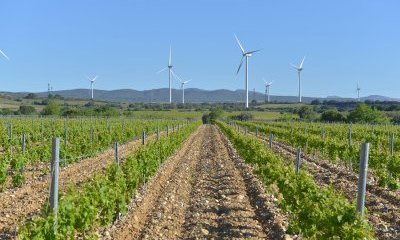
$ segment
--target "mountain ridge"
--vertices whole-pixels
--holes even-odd
[[[127,89],[105,90],[94,89],[94,98],[97,100],[112,102],[125,102],[129,103],[142,102],[152,102],[156,103],[169,101],[169,88],[160,88],[159,89],[141,90]],[[211,90],[207,90],[195,88],[187,88],[185,91],[185,102],[190,103],[202,103],[206,102],[210,103],[225,102],[244,102],[245,96],[245,91],[240,89],[236,90],[221,89]],[[90,98],[89,89],[71,89],[69,90],[63,90],[53,91],[52,94],[56,94],[66,98],[89,100]],[[349,101],[356,101],[356,98],[348,98],[337,96],[317,97],[312,97],[304,96],[302,98],[304,103],[310,103],[312,100],[317,99],[321,101],[326,100]],[[270,95],[270,102],[276,102],[295,103],[299,100],[297,96],[284,96]],[[400,99],[377,95],[370,95],[370,96],[359,98],[363,101],[367,100],[376,101],[400,101]],[[266,99],[264,93],[250,91],[249,94],[249,102],[254,99],[258,102],[262,102]],[[179,104],[182,100],[182,93],[181,89],[172,89],[172,101]],[[31,92],[1,92],[2,95],[9,95],[15,97],[22,97]],[[48,92],[35,92],[33,93],[43,97],[48,95]]]

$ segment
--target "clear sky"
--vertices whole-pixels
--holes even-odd
[[[167,73],[155,74],[167,65],[169,46],[172,45],[174,68],[184,78],[193,80],[186,86],[207,89],[244,89],[244,70],[236,78],[235,73],[240,61],[241,53],[232,34],[237,34],[247,50],[264,49],[250,58],[249,88],[264,91],[262,76],[273,83],[271,95],[297,95],[297,73],[289,64],[298,64],[306,54],[303,73],[303,96],[335,96],[356,97],[356,81],[360,82],[362,96],[377,94],[400,98],[400,0],[338,0],[332,1],[310,0],[298,1],[236,0],[162,1],[143,0],[137,1],[107,0],[0,0],[0,48],[9,56],[10,60],[0,59],[0,91],[46,91],[48,81],[57,90],[90,87],[84,75],[100,75],[94,87],[100,89],[112,89],[129,88],[141,90],[168,86]],[[178,83],[174,81],[174,87],[179,88]]]

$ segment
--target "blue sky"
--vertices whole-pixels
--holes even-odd
[[[247,50],[264,49],[250,58],[249,88],[264,91],[262,77],[274,82],[270,93],[274,95],[297,95],[297,74],[288,64],[299,62],[306,55],[303,74],[303,95],[322,97],[332,95],[356,97],[356,81],[360,82],[362,96],[374,94],[399,97],[400,83],[400,1],[391,0],[350,1],[346,0],[330,1],[305,0],[301,1],[263,1],[259,0],[245,1],[226,0],[178,1],[67,0],[62,1],[46,0],[1,0],[0,5],[0,47],[10,58],[10,62],[0,58],[0,91],[45,91],[50,81],[55,90],[90,87],[84,75],[100,75],[94,88],[103,89],[133,88],[141,90],[168,86],[167,73],[155,74],[167,64],[169,45],[173,50],[173,64],[177,73],[184,78],[193,80],[186,86],[207,89],[244,89],[244,70],[236,78],[235,73],[241,58],[240,50],[236,44],[233,34],[237,34]],[[180,87],[175,81],[174,88]]]

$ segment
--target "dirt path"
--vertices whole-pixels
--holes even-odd
[[[130,212],[106,233],[104,238],[109,239],[188,239],[211,238],[262,238],[277,239],[282,238],[285,219],[280,214],[274,203],[274,199],[264,194],[264,190],[259,182],[251,173],[251,169],[239,158],[235,154],[232,148],[216,127],[212,126],[202,126],[197,133],[186,142],[178,153],[168,160],[163,167],[142,192],[138,194],[131,206]]]
[[[37,177],[32,178],[20,187],[13,189],[8,189],[0,194],[0,239],[10,239],[15,237],[16,233],[16,228],[25,220],[39,214],[42,206],[48,199],[50,174],[45,175],[38,172]],[[93,177],[95,174],[104,172],[107,166],[111,164],[114,160],[114,149],[110,149],[95,157],[86,159],[76,163],[68,165],[60,170],[59,183],[59,188],[61,192],[65,191],[69,186],[77,186]],[[120,146],[119,153],[122,161],[130,153],[141,146],[141,140],[135,140]],[[148,138],[151,139],[156,137],[154,135]]]
[[[400,239],[400,195],[394,191],[386,190],[377,186],[374,181],[369,181],[367,185],[366,204],[368,211],[368,220],[375,230],[377,234],[377,239]],[[311,174],[318,185],[323,186],[328,186],[332,185],[337,191],[342,192],[349,201],[355,201],[357,193],[358,176],[343,166],[333,164],[330,162],[311,155],[302,153],[302,166]],[[282,156],[289,162],[294,162],[296,152],[293,147],[274,141],[273,146],[273,150]]]

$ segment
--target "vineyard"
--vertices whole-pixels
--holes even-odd
[[[29,117],[1,119],[1,147],[0,239],[187,239],[210,238],[303,239],[396,239],[400,238],[399,185],[399,167],[396,153],[400,150],[400,145],[394,138],[397,128],[393,126],[378,126],[285,122],[217,122],[213,125],[205,124],[179,116],[162,119],[117,117],[111,118],[35,118]],[[360,152],[360,144],[367,141],[371,144],[366,185],[365,202],[366,211],[359,211],[356,205]],[[58,158],[60,169],[55,172],[54,137],[59,141]],[[57,198],[54,198],[54,178],[57,174]]]

